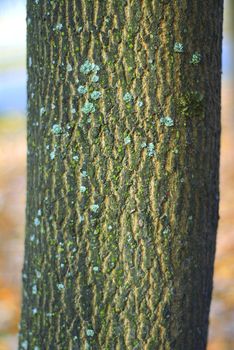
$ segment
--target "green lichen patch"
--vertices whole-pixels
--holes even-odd
[[[204,113],[204,96],[200,93],[196,91],[191,91],[193,92],[188,92],[180,96],[177,103],[177,109],[180,114],[186,117],[190,117],[194,116],[198,117],[202,117]]]

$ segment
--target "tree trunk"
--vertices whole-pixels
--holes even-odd
[[[127,0],[62,0],[58,1],[28,0],[27,10],[28,117],[28,168],[25,255],[23,274],[23,301],[19,349],[42,350],[46,349],[155,350],[202,350],[206,348],[218,212],[219,190],[220,99],[222,18],[222,0],[195,1]]]

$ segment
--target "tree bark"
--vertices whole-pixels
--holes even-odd
[[[222,15],[223,0],[170,1],[150,0],[62,0],[58,1],[28,0],[27,9],[28,127],[28,165],[25,253],[23,272],[23,300],[19,349],[42,350],[46,349],[155,350],[202,350],[206,348],[218,214],[219,186],[220,106]]]

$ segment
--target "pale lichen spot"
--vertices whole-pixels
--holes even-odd
[[[168,235],[170,233],[170,229],[168,227],[164,229],[162,233],[164,234],[162,235]]]
[[[40,221],[38,217],[37,216],[34,220],[34,224],[35,226],[39,226],[40,225]]]
[[[59,283],[61,284],[57,284],[57,287],[60,291],[64,289],[65,288],[63,284]]]
[[[146,148],[147,147],[147,143],[146,142],[142,142],[141,144],[141,148]]]
[[[92,64],[92,72],[97,73],[100,69],[101,68],[97,65],[93,63]]]
[[[72,158],[73,160],[77,162],[79,160],[79,156],[78,155],[74,155]]]
[[[96,83],[99,81],[99,76],[95,74],[95,76],[94,74],[91,78],[91,82]]]
[[[38,311],[37,308],[33,308],[32,311],[33,315],[37,314]]]
[[[56,30],[61,31],[63,27],[64,26],[60,23],[59,23],[55,25],[54,30]]]
[[[45,107],[41,107],[40,110],[40,118],[44,113],[45,115],[46,109]]]
[[[67,72],[71,72],[73,69],[70,63],[68,63],[66,68]]]
[[[36,270],[35,273],[36,271],[36,276],[38,279],[41,278],[41,272],[40,272]]]
[[[190,63],[196,65],[200,63],[201,61],[202,56],[201,55],[199,52],[195,52],[195,54],[194,52],[190,61]]]
[[[41,209],[38,209],[37,214],[39,216],[43,215],[42,214],[42,213]]]
[[[32,294],[35,294],[33,295],[37,294],[37,286],[35,285],[33,285],[32,290]]]
[[[155,147],[153,143],[149,143],[147,149],[148,156],[152,157],[156,154],[155,151]]]
[[[51,109],[54,110],[56,106],[52,103],[51,105]]]
[[[28,348],[28,342],[29,341],[25,340],[21,343],[21,348],[23,348],[25,350],[29,349]]]
[[[94,266],[93,269],[94,272],[98,272],[99,271],[99,267],[98,266]]]
[[[84,105],[81,109],[81,111],[85,114],[89,114],[93,112],[95,112],[95,108],[94,104],[88,101],[86,101]]]
[[[86,335],[90,337],[93,337],[94,335],[94,331],[91,329],[87,329],[86,331]]]
[[[82,171],[81,174],[82,177],[87,177],[88,176],[87,171]]]
[[[184,49],[183,44],[178,42],[175,42],[174,47],[174,51],[178,53],[183,53]]]
[[[90,350],[90,346],[88,342],[85,342],[85,350]]]
[[[129,135],[125,137],[124,140],[124,144],[126,145],[131,143],[131,139]]]
[[[30,236],[30,240],[32,243],[35,239],[35,235],[34,234]]]
[[[83,95],[87,93],[87,88],[84,86],[80,85],[77,90],[79,94]]]
[[[72,114],[75,114],[76,113],[76,109],[74,108],[72,108],[71,111]]]
[[[81,25],[80,28],[79,26],[77,30],[78,32],[79,33],[82,31],[83,27]]]
[[[80,70],[80,72],[86,75],[90,73],[91,72],[95,72],[95,73],[100,70],[99,66],[93,63],[92,63],[88,60],[87,60],[81,65]]]
[[[137,103],[137,106],[141,108],[141,106],[142,108],[144,104],[143,101],[139,100]]]
[[[82,215],[79,216],[79,221],[80,223],[84,221],[84,216]]]
[[[31,55],[28,60],[28,66],[31,67],[32,65],[32,60]]]
[[[174,125],[174,121],[173,120],[170,116],[165,116],[167,117],[161,117],[160,120],[160,124],[163,125],[167,126],[168,127],[172,127]]]
[[[80,187],[80,191],[81,193],[85,193],[87,189],[85,186],[81,185]]]
[[[50,159],[53,160],[55,159],[55,151],[51,151],[53,152],[50,152]]]
[[[133,100],[133,96],[128,92],[126,92],[123,97],[123,100],[128,103],[132,102]]]
[[[102,96],[101,92],[100,92],[96,90],[94,90],[91,94],[90,96],[92,98],[90,99],[97,100],[101,97],[101,94]]]
[[[94,204],[90,206],[91,211],[95,213],[99,210],[99,205],[98,204]]]
[[[55,124],[52,126],[52,130],[53,134],[57,135],[60,134],[61,134],[62,130],[61,126],[59,124]]]

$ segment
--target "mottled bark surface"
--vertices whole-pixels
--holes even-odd
[[[27,11],[28,41],[28,188],[27,195],[25,257],[23,272],[23,301],[19,348],[38,350],[50,349],[145,350],[204,350],[206,346],[218,212],[218,186],[220,119],[220,82],[222,19],[222,1],[106,0],[62,0],[58,1],[28,0]]]

